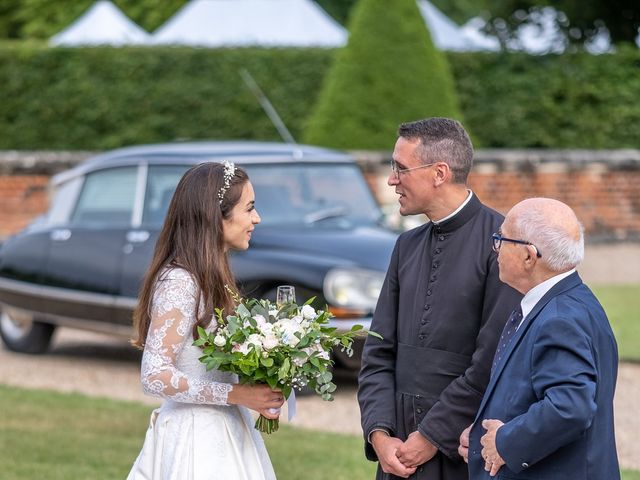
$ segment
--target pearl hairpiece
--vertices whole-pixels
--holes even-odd
[[[219,203],[222,204],[225,194],[229,188],[233,177],[235,173],[235,164],[226,160],[223,161],[224,171],[224,182],[218,193]]]

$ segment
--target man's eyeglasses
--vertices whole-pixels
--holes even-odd
[[[435,164],[439,162],[433,162],[428,164],[424,164],[416,167],[408,168],[400,168],[396,162],[392,160],[391,163],[391,169],[396,179],[399,179],[401,174],[406,173],[411,171],[428,167],[435,165]]]
[[[500,249],[503,241],[517,244],[528,245],[533,246],[536,252],[537,259],[542,257],[540,252],[536,246],[532,243],[528,241],[507,238],[502,236],[500,233],[493,233],[492,236],[493,246],[493,250],[497,253]]]

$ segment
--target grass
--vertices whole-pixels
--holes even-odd
[[[19,389],[0,386],[0,477],[4,480],[65,480],[70,479],[97,480],[124,479],[141,447],[151,408],[140,404],[103,399],[92,399],[81,395]],[[279,480],[374,479],[375,465],[364,459],[361,437],[307,431],[284,425],[278,433],[265,439]],[[640,361],[640,285],[622,286],[597,286],[592,289],[604,306],[618,341],[620,358],[629,361]],[[622,480],[640,480],[640,471],[623,471]]]
[[[104,480],[125,478],[142,445],[151,410],[149,406],[128,402],[90,398],[80,395],[12,388],[0,385],[0,477],[4,480],[66,480],[71,479]],[[369,480],[375,477],[375,465],[365,460],[361,437],[307,431],[284,425],[280,431],[265,439],[279,480],[319,480],[323,479],[350,480]]]
[[[640,362],[640,285],[623,285],[621,286],[593,286],[592,290],[603,305],[611,324],[618,343],[620,360]]]
[[[135,403],[103,399],[95,399],[75,394],[67,394],[36,390],[19,389],[0,385],[0,470],[2,480],[66,480],[70,479],[97,480],[124,479],[142,444],[151,408]],[[279,432],[265,439],[279,480],[325,480],[371,480],[375,474],[375,465],[365,460],[360,437],[307,431],[284,425]],[[640,471],[622,471],[622,480],[640,480]]]

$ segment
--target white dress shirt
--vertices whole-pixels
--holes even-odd
[[[537,285],[527,292],[521,301],[521,306],[523,318],[517,327],[516,331],[519,329],[527,315],[532,311],[535,306],[550,289],[562,280],[576,271],[575,268],[552,277]]]

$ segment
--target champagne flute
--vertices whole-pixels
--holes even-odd
[[[295,294],[295,290],[294,286],[287,285],[277,286],[276,301],[276,305],[279,311],[284,305],[296,302]]]

